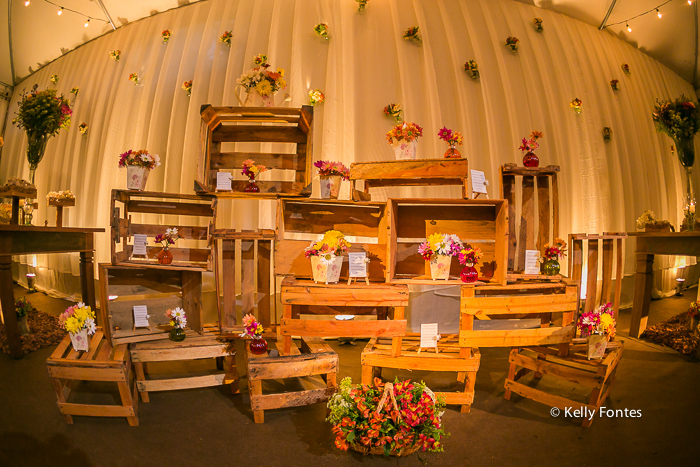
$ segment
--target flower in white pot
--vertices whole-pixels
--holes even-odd
[[[337,199],[340,189],[343,180],[349,180],[350,173],[349,169],[340,162],[322,161],[316,161],[314,165],[320,178],[321,198],[326,199]]]
[[[429,261],[432,280],[440,279],[448,280],[451,264],[452,257],[458,256],[465,247],[457,235],[451,234],[434,233],[428,236],[427,241],[421,244],[418,249],[418,253],[422,255],[425,260]]]
[[[59,324],[62,328],[66,329],[69,333],[74,350],[79,351],[87,351],[89,346],[87,336],[92,335],[96,332],[95,313],[90,307],[81,302],[68,308],[59,316]]]
[[[394,148],[396,160],[407,159],[416,159],[417,138],[422,136],[423,129],[416,123],[404,122],[393,127],[386,135],[388,143]]]
[[[149,174],[151,170],[161,165],[160,158],[158,155],[150,155],[147,150],[141,150],[135,151],[130,149],[120,155],[119,168],[127,167],[127,188],[131,190],[136,190],[143,191]]]
[[[344,234],[336,230],[329,230],[312,242],[305,250],[305,256],[311,260],[313,276],[315,282],[334,283],[338,282],[343,260],[342,255],[348,251],[351,245],[345,238]]]

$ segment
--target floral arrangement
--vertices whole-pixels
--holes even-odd
[[[593,334],[599,334],[604,335],[610,338],[614,336],[616,331],[616,323],[611,303],[607,303],[598,307],[591,311],[585,312],[580,315],[577,324],[577,328],[582,337],[587,337]]]
[[[660,220],[656,219],[655,214],[650,210],[645,210],[641,216],[636,220],[636,227],[641,230],[648,228],[657,229],[672,230],[672,227],[669,221],[665,220]]]
[[[243,162],[243,170],[240,172],[251,180],[254,180],[259,174],[268,170],[268,168],[261,164],[255,165],[254,161],[250,159]]]
[[[543,27],[543,21],[541,18],[537,17],[536,16],[533,20],[533,23],[537,32],[543,32],[544,28]]]
[[[693,138],[700,129],[700,113],[695,103],[687,97],[683,95],[675,100],[663,101],[657,101],[652,114],[657,131],[664,133],[675,140],[683,138]],[[688,166],[694,165],[691,162]]]
[[[329,40],[330,37],[328,31],[329,33],[329,28],[327,24],[325,23],[320,23],[315,26],[314,27],[314,32],[320,37],[324,38],[325,40]]]
[[[51,84],[58,84],[59,80],[59,76],[56,74],[55,74],[50,77]]]
[[[444,412],[445,402],[436,396],[423,382],[417,383],[408,380],[385,384],[376,378],[373,386],[363,385],[353,386],[351,378],[347,377],[340,382],[338,391],[326,404],[331,413],[326,420],[332,424],[336,447],[342,450],[354,449],[366,453],[374,451],[388,455],[393,452],[408,454],[418,449],[438,452],[444,450],[440,441],[446,435],[441,418]]]
[[[423,41],[422,40],[420,36],[419,26],[413,26],[408,28],[404,31],[403,38],[406,40],[411,40],[418,44],[419,44]]]
[[[620,89],[619,81],[618,79],[614,79],[610,81],[610,84],[613,91],[619,91]]]
[[[62,95],[58,95],[56,90],[52,89],[46,89],[38,92],[38,85],[35,84],[29,94],[23,94],[22,99],[18,104],[19,108],[16,116],[12,121],[17,127],[26,131],[28,135],[32,134],[36,136],[55,136],[63,128],[68,128],[70,124],[72,112],[69,101]]]
[[[140,80],[137,73],[131,73],[129,76],[129,80],[135,84],[135,85],[139,85],[140,84]]]
[[[253,57],[253,62],[255,66],[263,66],[267,64],[267,62],[268,58],[266,54],[259,54]]]
[[[219,37],[219,42],[223,43],[230,47],[231,46],[232,32],[230,31],[226,31]]]
[[[187,81],[185,81],[182,86],[182,89],[186,91],[187,92],[187,96],[190,97],[191,96],[193,81],[191,80]]]
[[[175,241],[179,239],[178,229],[175,227],[172,228],[166,228],[165,233],[161,234],[155,236],[155,242],[160,243],[164,250],[170,245],[175,244]]]
[[[358,12],[364,12],[367,4],[369,0],[356,0],[358,3]]]
[[[334,176],[332,175],[341,176],[345,181],[349,180],[350,170],[340,162],[322,161],[316,161],[313,166],[317,168],[318,175],[325,176]]]
[[[468,244],[458,253],[458,260],[461,265],[472,264],[478,264],[479,260],[483,257],[483,253],[479,247],[473,247]]]
[[[537,141],[543,137],[543,133],[536,130],[533,130],[530,135],[529,139],[525,138],[522,139],[522,143],[519,149],[525,153],[533,152],[535,150],[539,147],[539,143]]]
[[[582,101],[578,98],[574,98],[570,103],[571,108],[577,113],[581,113],[582,111]]]
[[[427,261],[431,259],[433,255],[452,256],[458,256],[465,247],[457,235],[449,234],[434,233],[428,236],[427,241],[421,244],[418,249],[418,253]]]
[[[402,112],[403,112],[401,104],[395,104],[391,103],[384,108],[384,114],[393,118],[397,124],[402,123],[403,119]]]
[[[410,143],[416,140],[417,138],[422,136],[423,129],[415,123],[408,123],[404,122],[393,127],[386,135],[388,143],[394,147],[398,147],[404,144]]]
[[[26,316],[28,312],[32,311],[33,307],[29,301],[25,297],[21,297],[15,300],[15,309],[17,317],[20,318]]]
[[[566,254],[567,243],[561,238],[556,238],[551,246],[548,243],[544,245],[544,258],[548,260],[555,260],[562,259]]]
[[[513,36],[510,36],[506,38],[505,46],[510,48],[512,52],[513,52],[517,51],[518,47],[519,40],[518,38]]]
[[[313,256],[320,256],[324,259],[330,261],[335,257],[347,253],[351,244],[345,239],[345,235],[343,233],[336,230],[328,230],[323,235],[319,235],[316,240],[311,242],[311,243],[305,250],[304,254],[307,259]]]
[[[181,307],[177,307],[174,309],[165,311],[165,315],[170,319],[169,325],[175,328],[184,329],[187,324],[187,319],[185,311]]]
[[[83,135],[86,135],[88,131],[88,125],[84,122],[78,126],[78,128],[79,132]]]
[[[688,315],[691,317],[696,317],[700,316],[700,301],[694,301],[696,302],[692,302],[688,311]]]
[[[11,177],[4,185],[0,186],[0,192],[16,190],[22,192],[27,193],[31,193],[36,191],[36,187],[28,181],[15,177]]]
[[[61,191],[57,191],[59,192],[54,191],[48,192],[46,196],[47,200],[53,199],[62,200],[75,200],[75,195],[69,190],[65,190]]]
[[[325,97],[322,91],[315,89],[317,90],[313,90],[309,91],[309,99],[310,103],[312,106],[317,104],[322,103],[325,101]]]
[[[472,79],[478,79],[479,77],[478,65],[475,60],[470,60],[466,62],[465,63],[464,68],[465,72],[470,73]]]
[[[244,316],[243,319],[244,331],[238,336],[242,338],[260,339],[264,331],[263,326],[255,319],[254,315],[249,313]]]
[[[612,129],[609,127],[604,127],[603,130],[603,138],[606,143],[611,141],[612,137]]]
[[[162,39],[164,44],[167,44],[172,34],[171,35],[171,31],[166,29],[167,30],[163,30],[161,34],[162,34]]]
[[[450,146],[462,145],[464,139],[462,133],[456,131],[454,132],[450,129],[443,127],[438,133],[439,138],[446,142]]]
[[[138,166],[145,167],[149,169],[153,169],[161,165],[159,155],[150,155],[147,150],[137,150],[139,151],[128,150],[120,155],[119,165],[119,169],[127,166]]]
[[[77,97],[77,96],[79,92],[79,87],[77,86],[71,89],[70,93],[74,95],[74,98]]]
[[[287,86],[284,76],[284,69],[278,68],[276,72],[267,69],[271,67],[267,62],[267,56],[263,54],[254,57],[254,62],[257,66],[242,75],[236,82],[240,86],[247,92],[254,90],[261,96],[270,96]]]
[[[621,69],[627,74],[631,74],[630,66],[626,63],[624,63],[621,65]]]
[[[94,311],[88,306],[81,302],[66,309],[59,317],[59,325],[70,333],[75,334],[86,328],[88,336],[94,334],[96,330],[95,315]]]
[[[111,52],[110,51],[109,57],[118,62],[120,60],[121,50],[115,50]]]

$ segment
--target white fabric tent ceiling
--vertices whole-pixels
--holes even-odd
[[[2,0],[0,12],[0,82],[10,85],[16,84],[41,66],[80,45],[113,30],[100,2],[117,28],[148,16],[197,1],[179,0],[53,0],[32,0],[26,8],[24,0]],[[698,9],[695,1],[690,7],[686,0],[672,0],[660,8],[664,18],[658,19],[655,11],[629,21],[632,32],[628,32],[624,23],[608,27],[609,32],[639,48],[677,73],[697,89],[696,60],[698,47],[697,30]],[[665,0],[516,0],[521,2],[561,13],[598,27],[604,24],[612,25],[653,9]],[[88,28],[83,27],[87,17],[71,12],[68,8],[93,17]],[[62,16],[57,16],[58,4],[66,9]],[[14,81],[11,71],[14,65]],[[328,0],[333,1],[353,1],[349,0]]]

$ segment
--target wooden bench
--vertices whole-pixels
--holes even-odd
[[[96,333],[91,337],[88,351],[75,352],[72,348],[70,336],[66,335],[47,361],[47,366],[57,398],[58,407],[68,425],[73,423],[72,416],[126,417],[129,425],[138,427],[136,385],[131,390],[131,362],[127,345],[123,344],[112,347],[105,337],[102,329],[98,327]],[[69,381],[93,381],[116,382],[118,387],[122,405],[105,405],[83,404],[67,402],[72,391],[69,385]]]

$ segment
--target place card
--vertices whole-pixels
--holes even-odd
[[[366,252],[348,252],[349,264],[349,277],[362,278],[367,277],[367,265],[368,261]]]
[[[232,189],[231,178],[231,174],[227,172],[217,172],[216,186],[216,190],[221,191],[231,191]]]
[[[150,327],[150,324],[148,320],[149,316],[147,310],[147,306],[143,305],[133,306],[134,322],[134,328],[141,327]]]
[[[420,348],[437,348],[437,344],[440,337],[438,334],[438,323],[423,323],[421,325]]]
[[[133,249],[132,256],[140,255],[147,256],[147,251],[146,247],[147,243],[147,235],[143,234],[134,234]]]
[[[485,175],[483,171],[471,170],[472,188],[472,192],[477,193],[488,194],[486,187],[488,183],[485,178]]]
[[[539,258],[539,251],[535,250],[526,250],[525,255],[525,267],[524,274],[531,275],[536,275],[540,274],[540,264],[538,260]]]

